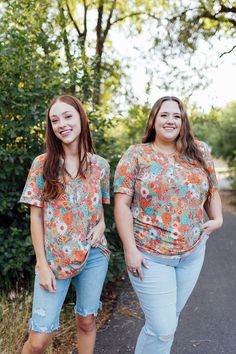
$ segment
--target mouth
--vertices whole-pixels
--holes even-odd
[[[73,129],[66,129],[62,131],[61,130],[60,135],[63,137],[65,137],[69,135],[72,130]]]
[[[168,131],[174,131],[176,128],[175,127],[167,126],[162,128],[165,130]]]

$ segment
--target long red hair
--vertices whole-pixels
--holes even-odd
[[[47,112],[46,137],[46,158],[43,169],[43,175],[45,183],[44,188],[44,200],[54,199],[62,193],[64,189],[64,184],[58,180],[60,169],[60,158],[65,158],[64,151],[62,145],[61,140],[56,137],[53,130],[50,118],[50,112],[51,108],[56,102],[60,101],[70,105],[76,109],[79,114],[81,122],[81,132],[79,138],[78,149],[79,163],[79,167],[78,174],[85,178],[85,172],[89,169],[88,153],[93,153],[96,151],[94,149],[88,122],[87,116],[80,100],[75,97],[68,95],[65,95],[54,98],[51,102]],[[64,163],[62,169],[64,176]]]
[[[207,196],[207,200],[209,201],[212,193],[213,188],[213,184],[211,180],[209,171],[208,171],[206,163],[204,159],[202,151],[199,148],[193,135],[191,127],[189,118],[187,112],[183,103],[180,99],[174,96],[164,96],[157,100],[153,106],[150,113],[145,132],[145,134],[142,140],[143,143],[154,142],[156,136],[155,125],[155,120],[158,113],[164,101],[173,101],[177,103],[179,107],[181,114],[182,123],[179,135],[176,140],[176,147],[179,157],[190,159],[201,166],[206,173],[209,185],[209,188]]]

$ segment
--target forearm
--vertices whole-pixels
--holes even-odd
[[[205,208],[207,214],[210,220],[213,220],[218,222],[219,224],[219,226],[221,226],[223,222],[222,209],[221,199],[218,191],[215,191],[211,198],[209,203],[206,203]]]
[[[115,204],[114,213],[115,221],[118,233],[120,237],[123,244],[124,250],[125,251],[128,249],[136,248],[133,229],[133,218],[130,207],[126,204],[122,204],[117,201]]]
[[[104,208],[102,204],[101,210],[100,219],[99,218],[99,223],[103,224],[105,228],[105,223],[104,212]]]
[[[37,265],[39,266],[43,266],[47,264],[48,264],[46,258],[45,250],[44,235],[43,222],[43,218],[42,209],[38,210],[34,208],[38,208],[36,207],[31,207],[31,233],[32,241],[34,248],[34,249],[36,256]]]

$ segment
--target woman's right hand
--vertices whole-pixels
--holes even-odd
[[[125,253],[125,259],[127,267],[127,268],[132,274],[133,275],[140,278],[142,281],[144,278],[142,267],[142,264],[145,268],[149,268],[148,265],[148,264],[141,252],[136,248],[131,248],[133,249],[125,250],[124,255]]]
[[[48,265],[44,265],[42,266],[36,265],[36,271],[39,277],[39,283],[42,288],[49,292],[56,292],[56,279],[54,274]]]

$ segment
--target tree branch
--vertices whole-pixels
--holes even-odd
[[[139,11],[141,12],[134,12],[119,18],[118,18],[111,23],[111,26],[116,23],[119,22],[120,22],[126,19],[126,18],[130,18],[136,16],[145,15],[156,20],[159,20],[159,18],[153,15],[146,12],[145,12]]]
[[[220,23],[221,22],[223,22],[228,23],[226,22],[232,23],[236,28],[236,20],[230,18],[226,18],[224,17],[218,18],[218,17],[215,13],[215,15],[212,14],[208,11],[204,11],[204,12],[197,16],[196,19],[205,18],[206,18],[216,21]]]
[[[70,18],[71,20],[74,25],[74,26],[80,37],[83,35],[79,29],[77,24],[72,15],[70,7],[68,1],[66,1],[67,10]]]
[[[222,53],[219,57],[220,58],[227,54],[230,54],[236,47],[236,45],[234,45],[230,50]]]
[[[86,38],[87,32],[87,15],[88,7],[86,3],[86,0],[83,1],[84,5],[84,38]]]
[[[228,7],[223,4],[221,4],[221,7],[219,12],[228,13],[236,13],[236,8],[235,4],[233,7]]]
[[[106,38],[110,28],[111,28],[111,20],[113,13],[114,10],[116,5],[116,0],[113,0],[112,6],[110,11],[106,26],[105,30],[104,31],[103,38],[104,42]]]

